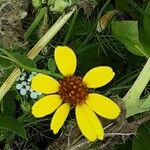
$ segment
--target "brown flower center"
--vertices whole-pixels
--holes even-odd
[[[58,93],[61,97],[63,101],[71,104],[75,106],[78,104],[80,104],[84,103],[89,91],[87,87],[83,82],[81,77],[77,76],[71,76],[67,77],[64,77],[64,79],[59,81],[60,85]]]

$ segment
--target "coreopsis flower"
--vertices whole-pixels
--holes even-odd
[[[58,81],[51,77],[47,75],[42,74],[38,74],[34,77],[33,77],[31,86],[33,90],[46,94],[48,94],[36,102],[34,104],[32,108],[32,114],[38,118],[43,117],[52,113],[56,111],[53,116],[51,121],[50,128],[56,135],[60,129],[63,125],[67,117],[72,106],[75,108],[75,112],[77,123],[82,133],[88,140],[93,141],[97,139],[103,140],[104,136],[104,131],[101,123],[97,116],[98,115],[105,118],[109,119],[113,119],[117,118],[120,112],[118,105],[108,98],[100,94],[94,93],[90,93],[90,88],[98,88],[103,86],[110,82],[113,78],[115,74],[111,68],[106,66],[96,67],[88,71],[83,78],[79,76],[74,75],[75,70],[77,65],[77,60],[73,50],[66,46],[57,46],[55,49],[54,56],[56,64],[59,70],[64,77],[62,80]]]

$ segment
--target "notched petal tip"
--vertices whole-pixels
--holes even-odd
[[[101,67],[96,67],[88,71],[85,75],[83,79],[83,82],[88,86],[86,87],[93,88],[98,88],[103,86],[110,82],[114,77],[115,76],[115,72],[113,71],[111,67],[105,66],[99,66]]]
[[[89,94],[87,99],[86,102],[89,107],[95,112],[99,115],[105,118],[110,119],[116,119],[119,115],[121,111],[120,107],[113,101],[110,99],[100,94],[94,93],[90,93],[92,94]]]
[[[76,110],[76,117],[78,125],[83,135],[90,141],[96,141],[94,140],[98,139],[102,140],[104,137],[104,131],[102,125],[100,121],[96,115],[88,106],[89,105],[83,104],[81,106],[77,106],[75,112]]]
[[[76,68],[77,62],[76,56],[73,50],[70,48],[66,46],[58,46],[55,48],[54,55],[55,61],[58,68],[61,73],[65,76],[69,76],[74,74]]]
[[[57,134],[58,133],[60,129],[63,125],[69,113],[70,109],[70,105],[67,103],[65,103],[59,107],[56,111],[53,117],[50,125],[50,129],[52,130],[54,134]]]

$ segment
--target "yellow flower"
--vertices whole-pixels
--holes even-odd
[[[115,74],[111,68],[106,66],[96,67],[88,71],[83,78],[73,75],[75,71],[77,63],[77,60],[73,50],[66,46],[57,46],[54,53],[55,62],[59,70],[64,76],[64,78],[58,82],[53,78],[47,75],[39,74],[33,77],[31,86],[33,90],[46,94],[50,94],[35,102],[32,108],[32,114],[38,118],[43,117],[52,113],[56,110],[51,122],[50,127],[54,134],[58,133],[58,132],[63,125],[69,113],[71,106],[75,106],[75,112],[77,123],[82,133],[88,140],[93,141],[97,139],[103,140],[104,136],[104,131],[101,123],[96,114],[108,119],[115,119],[120,113],[120,108],[113,101],[106,97],[100,94],[94,93],[89,93],[89,88],[97,88],[101,87],[105,85],[112,80]]]

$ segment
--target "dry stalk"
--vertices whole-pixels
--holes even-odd
[[[72,7],[68,13],[64,14],[61,16],[60,17],[55,23],[47,32],[37,43],[29,52],[27,55],[28,58],[30,59],[34,59],[37,55],[45,46],[56,34],[62,27],[72,15],[76,9],[76,7]],[[14,70],[2,85],[0,88],[0,103],[1,101],[4,96],[8,91],[14,83],[19,75],[21,74],[21,70],[19,68],[15,68]]]

